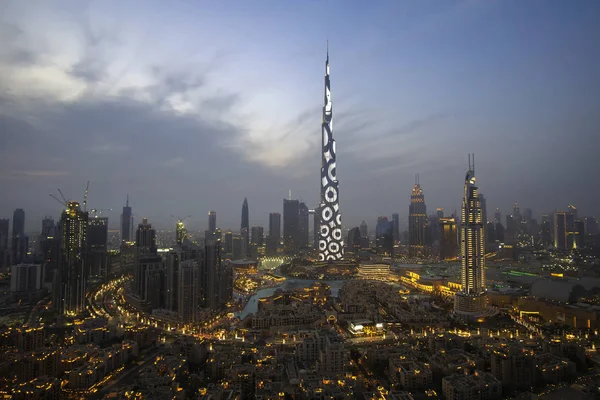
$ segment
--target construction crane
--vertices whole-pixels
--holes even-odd
[[[173,215],[171,215],[171,217],[177,219],[178,222],[184,222],[187,218],[191,218],[191,215],[186,216],[182,219],[181,217],[177,217]]]
[[[86,212],[87,210],[87,200],[89,189],[89,187],[90,181],[87,181],[87,183],[84,195],[83,204],[83,211]]]

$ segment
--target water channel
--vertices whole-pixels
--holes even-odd
[[[253,295],[250,298],[241,312],[236,313],[236,317],[243,319],[251,313],[256,313],[258,308],[258,301],[259,299],[268,297],[274,294],[277,289],[281,289],[287,291],[312,286],[315,282],[324,283],[331,287],[331,295],[335,297],[337,296],[339,291],[345,282],[349,280],[314,280],[292,279],[288,279],[278,286],[260,289]]]

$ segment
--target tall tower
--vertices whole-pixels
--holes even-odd
[[[122,242],[128,242],[132,241],[131,233],[132,231],[132,211],[129,205],[129,197],[127,194],[126,206],[123,207],[121,218],[121,234]]]
[[[87,240],[88,217],[88,213],[81,210],[78,202],[72,201],[66,204],[66,209],[62,214],[60,224],[60,300],[57,306],[60,313],[71,315],[76,314],[84,310],[85,303],[86,274],[85,267],[85,256]]]
[[[215,211],[210,211],[208,214],[209,220],[209,224],[208,228],[209,232],[213,232],[216,231],[216,220],[217,216]]]
[[[330,87],[329,64],[329,55],[327,50],[324,97],[322,132],[321,200],[320,205],[319,260],[323,261],[334,260],[340,260],[343,256],[343,248],[341,214],[339,208],[339,195],[338,182],[336,174],[336,147],[332,127],[332,108]]]
[[[28,245],[28,238],[25,234],[25,213],[23,209],[15,209],[13,216],[12,241],[12,264],[15,265],[21,263],[27,255]]]
[[[426,207],[423,192],[420,186],[419,178],[418,174],[415,179],[415,184],[411,193],[411,202],[409,208],[409,239],[410,243],[409,252],[411,256],[423,255],[426,239],[426,224],[427,220]]]
[[[187,236],[188,233],[186,228],[182,219],[178,219],[177,223],[176,224],[176,243],[180,245],[182,245]]]
[[[248,203],[247,198],[244,198],[242,209],[241,222],[241,228],[240,232],[242,237],[243,253],[243,257],[246,258],[248,254],[249,250],[249,239],[250,235],[249,224],[249,214]]]
[[[459,314],[467,314],[476,315],[486,309],[487,305],[485,270],[485,262],[484,243],[485,245],[483,214],[474,172],[474,156],[469,155],[469,169],[466,176],[464,186],[464,194],[462,206],[460,233],[461,251],[461,265],[462,291],[456,295],[454,309]]]

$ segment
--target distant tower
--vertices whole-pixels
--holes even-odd
[[[217,216],[215,211],[210,211],[208,214],[209,220],[209,224],[208,228],[209,232],[214,232],[217,228],[216,220]]]
[[[398,213],[394,213],[392,214],[393,234],[393,239],[395,242],[399,242],[400,240],[399,220],[399,215]]]
[[[86,280],[85,256],[87,240],[88,217],[88,213],[81,210],[78,202],[71,201],[66,204],[66,209],[62,214],[60,222],[60,257],[61,261],[60,270],[60,295],[59,304],[56,305],[59,312],[68,315],[74,315],[84,310],[85,304]]]
[[[131,233],[132,231],[132,211],[129,205],[129,197],[127,194],[126,206],[123,207],[121,218],[121,234],[122,242],[128,242],[132,241]]]
[[[249,211],[247,198],[244,198],[242,209],[241,220],[241,227],[240,231],[242,238],[244,242],[243,244],[244,252],[243,256],[245,257],[248,255],[250,230],[249,223]]]
[[[297,244],[300,249],[308,248],[309,242],[308,233],[309,235],[309,210],[305,203],[301,202],[299,204],[299,208],[298,231]]]
[[[336,147],[332,127],[332,108],[330,87],[329,66],[329,56],[327,51],[325,78],[325,86],[322,127],[322,138],[321,142],[322,148],[321,182],[320,223],[319,234],[319,257],[320,261],[338,260],[343,257],[344,246],[342,236],[342,229],[341,216],[339,208],[339,195],[338,182],[336,174]]]
[[[25,213],[23,209],[15,209],[13,216],[12,243],[12,265],[22,263],[27,254],[28,248],[28,238],[25,234]]]
[[[487,305],[485,270],[485,258],[484,247],[485,243],[483,215],[474,172],[474,161],[469,156],[469,169],[465,178],[460,230],[461,252],[461,265],[462,291],[455,296],[455,312],[459,314],[476,315],[484,311]]]
[[[136,248],[138,249],[139,255],[154,255],[157,253],[156,238],[156,231],[152,227],[152,225],[148,223],[147,218],[143,218],[142,223],[139,224],[136,233]]]
[[[187,230],[185,227],[183,220],[179,219],[176,224],[176,242],[178,245],[182,245],[184,241],[187,237]]]
[[[418,174],[415,179],[415,184],[411,193],[411,202],[409,208],[409,252],[411,256],[423,255],[426,240],[426,224],[427,220],[426,207],[423,192],[420,186]]]
[[[281,213],[269,213],[269,232],[267,240],[267,255],[275,255],[277,252],[281,238]]]
[[[360,225],[359,230],[360,228],[360,233],[361,237],[368,237],[368,227],[365,221],[363,220]]]
[[[496,208],[496,210],[494,214],[495,223],[501,223],[501,213],[499,209],[500,208]]]
[[[283,237],[284,251],[288,254],[294,254],[298,249],[298,242],[297,244],[299,227],[299,210],[300,204],[298,200],[293,200],[283,199]]]

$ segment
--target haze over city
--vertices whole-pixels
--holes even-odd
[[[173,227],[172,215],[193,215],[186,223],[190,229],[205,229],[209,209],[217,211],[220,227],[238,229],[241,200],[248,197],[250,225],[267,225],[268,212],[281,211],[281,201],[291,193],[313,207],[319,203],[318,178],[324,53],[329,40],[341,205],[344,227],[357,226],[363,219],[373,226],[377,215],[399,214],[404,227],[414,175],[418,174],[430,211],[441,206],[449,213],[460,208],[467,152],[475,153],[477,178],[490,214],[497,207],[507,214],[515,201],[534,210],[535,216],[574,204],[586,215],[599,215],[597,137],[600,127],[600,53],[596,42],[600,34],[600,4],[595,1],[549,1],[361,2],[357,1],[147,2],[88,1],[40,2],[4,1],[0,6],[0,179],[4,188],[0,204],[0,215],[10,215],[17,206],[27,210],[26,229],[36,230],[43,215],[57,216],[61,207],[47,195],[60,187],[67,196],[81,201],[87,180],[91,181],[89,201],[93,208],[112,208],[110,227],[117,228],[120,211],[129,193],[137,222],[145,215],[158,228]]]

